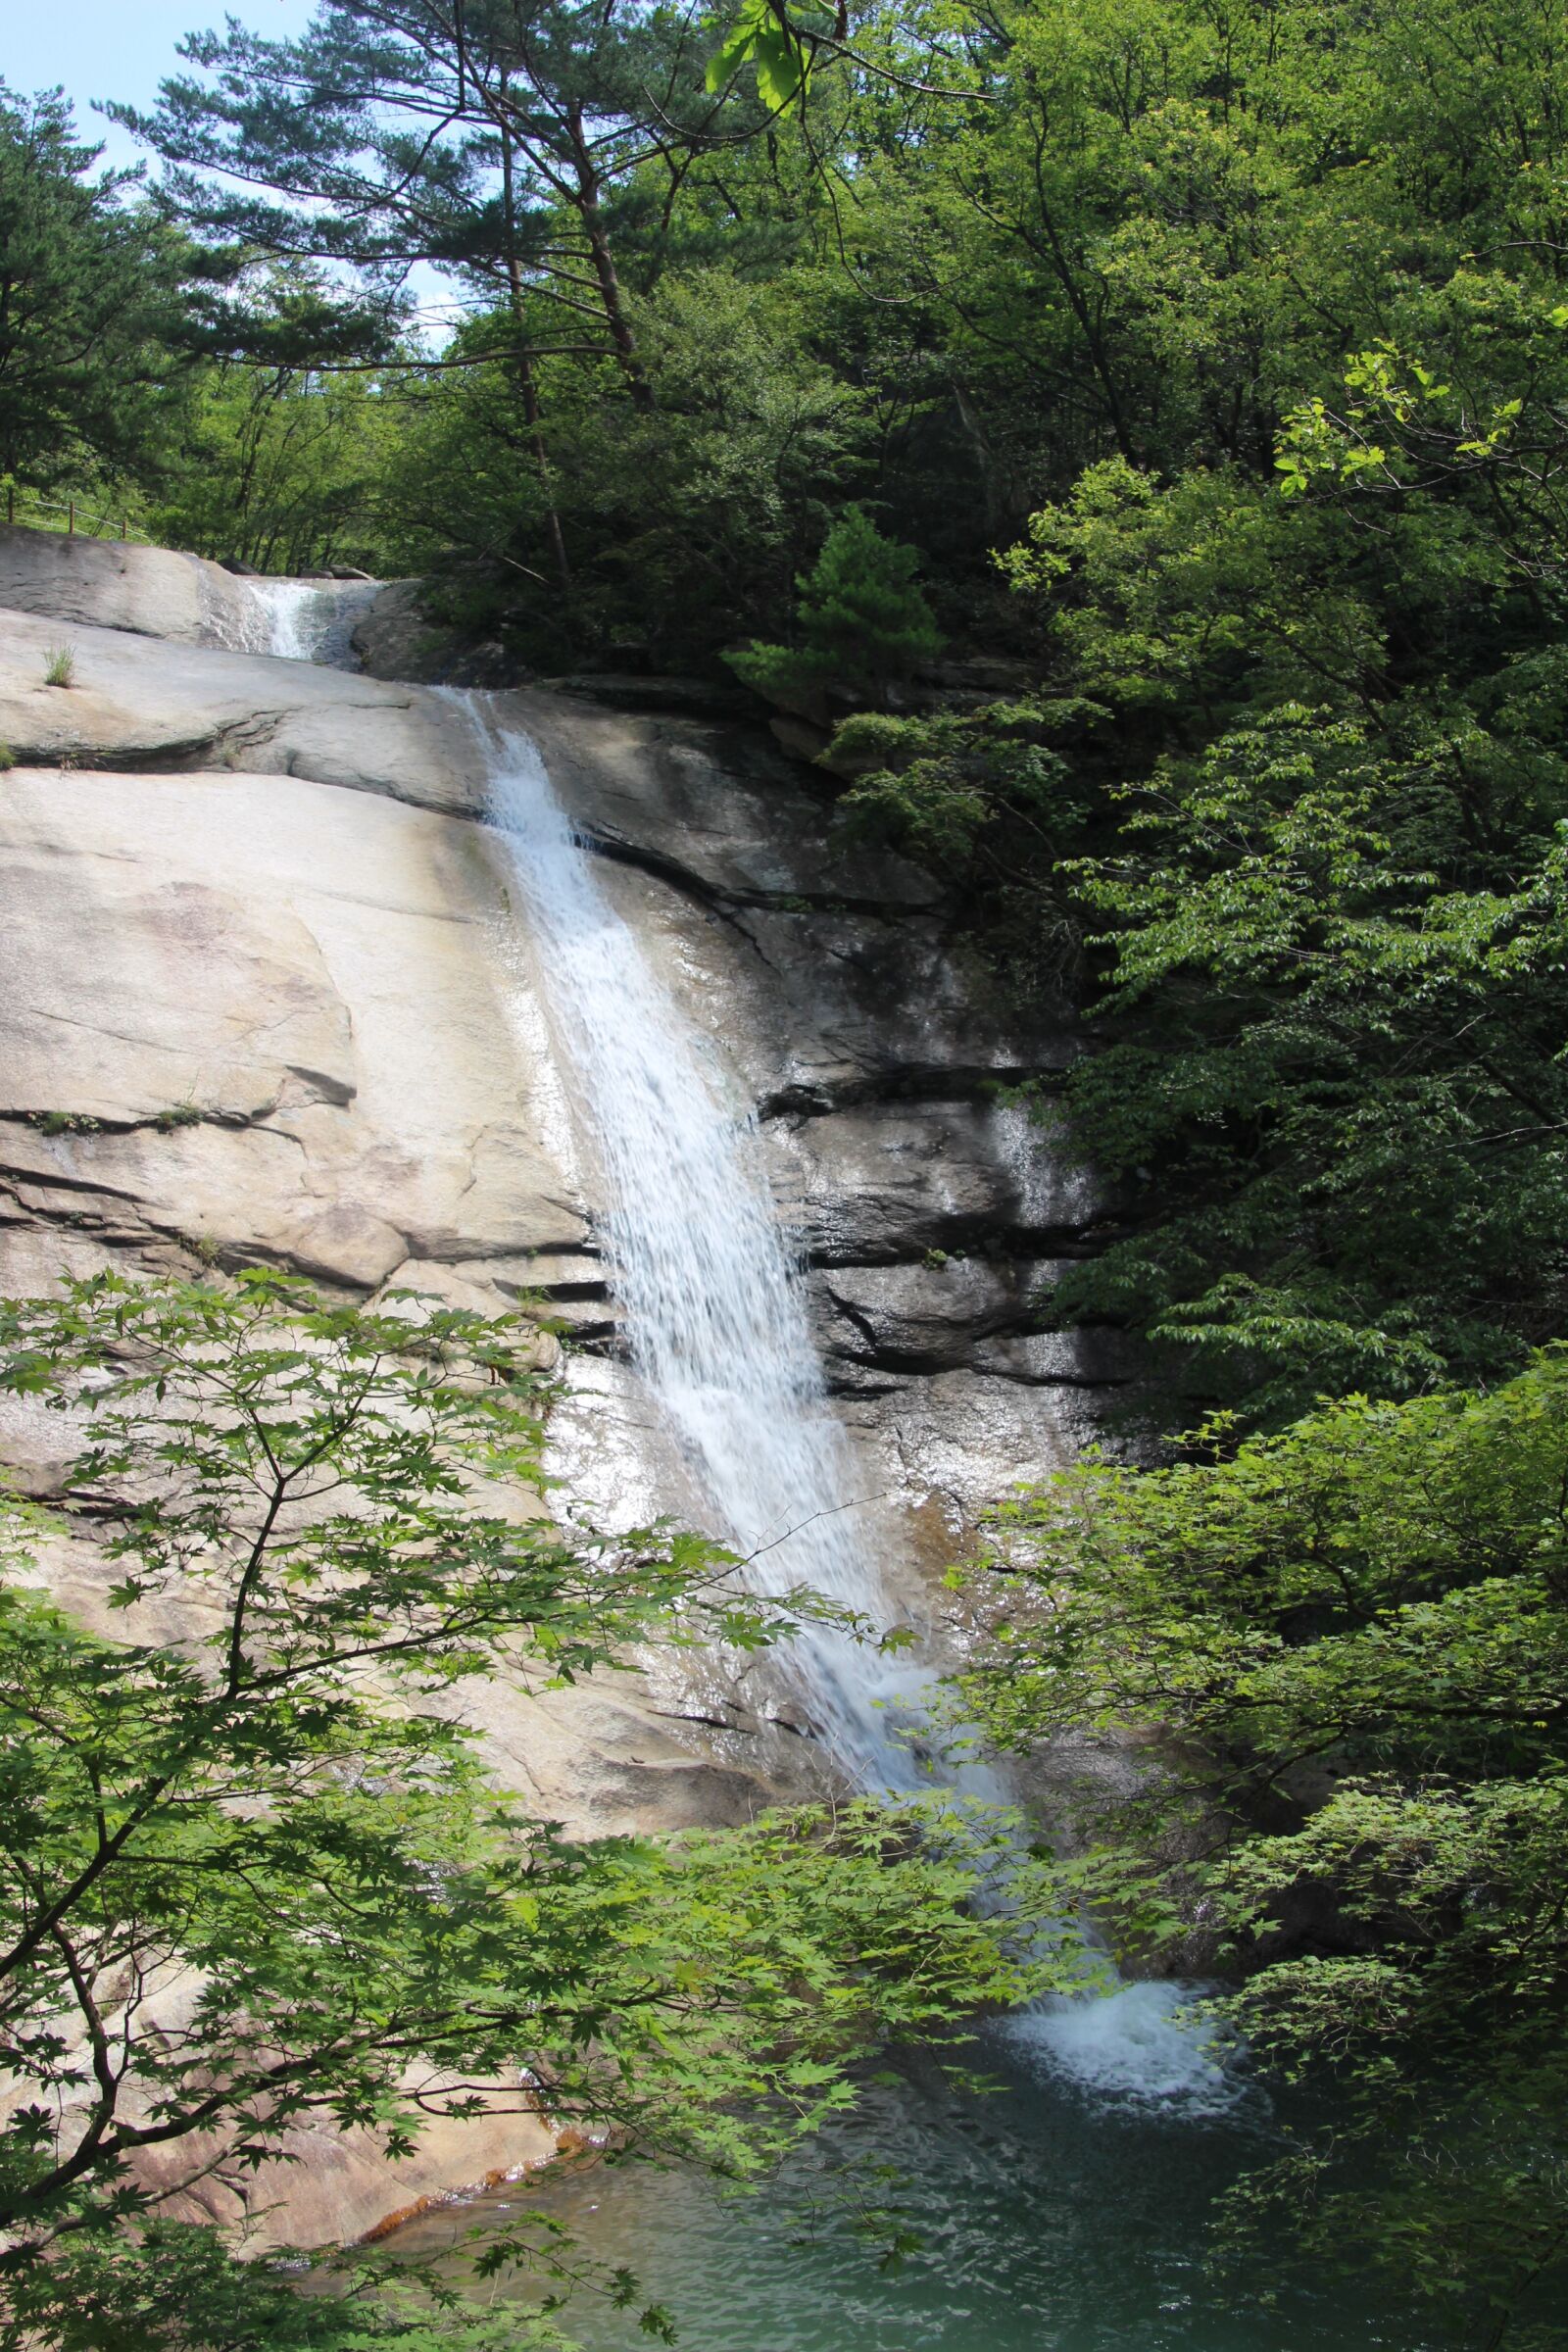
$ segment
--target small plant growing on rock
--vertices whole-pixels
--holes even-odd
[[[11,747],[7,744],[0,742],[0,773],[7,772],[15,766],[16,762],[15,755]]]
[[[212,1267],[218,1263],[220,1255],[221,1245],[215,1235],[204,1232],[194,1238],[190,1246],[199,1261],[205,1266]]]
[[[166,1133],[201,1122],[203,1114],[199,1105],[188,1100],[167,1107],[156,1114],[153,1123],[157,1130]]]
[[[100,1132],[100,1121],[91,1115],[61,1110],[51,1110],[26,1114],[28,1121],[46,1136]]]
[[[64,645],[48,649],[43,681],[50,687],[70,688],[75,683],[74,664],[75,661],[74,650],[72,646]]]

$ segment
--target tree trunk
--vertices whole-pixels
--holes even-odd
[[[589,245],[611,337],[634,405],[647,412],[654,408],[654,397],[625,310],[619,281],[599,203],[599,183],[583,135],[581,109],[573,109],[570,117],[577,193],[577,207]]]
[[[516,248],[512,136],[503,124],[502,143],[504,213],[510,303],[515,333],[514,362],[522,409],[545,504],[546,530],[564,594],[569,603],[572,592],[572,579],[562,524],[556,505],[529,349],[522,279]]]

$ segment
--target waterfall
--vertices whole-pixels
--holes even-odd
[[[727,1102],[724,1078],[601,887],[590,850],[560,804],[537,747],[524,733],[497,725],[481,696],[439,689],[479,737],[489,776],[488,812],[540,956],[563,1065],[570,1071],[605,1191],[599,1229],[625,1316],[630,1355],[754,1587],[776,1594],[806,1585],[879,1624],[887,1617],[872,1522],[860,1503],[850,1447],[828,1401],[795,1259],[778,1221],[750,1110]],[[1117,1984],[1112,1990],[1051,1997],[1008,2022],[1004,2031],[1016,2053],[1110,2104],[1179,2105],[1194,2113],[1223,2113],[1241,2095],[1212,2034],[1179,2017],[1186,1989],[1169,1984]],[[884,1700],[930,1678],[906,1664],[884,1683],[867,1648],[835,1629],[804,1631],[792,1647],[823,1745],[860,1785],[899,1792],[925,1785]],[[984,1765],[955,1775],[968,1792],[996,1800],[1004,1792]]]
[[[450,691],[483,739],[490,775],[489,812],[542,959],[563,1061],[570,1070],[605,1191],[599,1230],[625,1317],[630,1356],[719,1523],[714,1530],[745,1558],[753,1588],[776,1595],[803,1585],[875,1620],[886,1614],[885,1598],[846,1440],[828,1403],[796,1263],[780,1226],[761,1164],[754,1116],[726,1102],[724,1081],[602,888],[590,855],[557,799],[538,750],[525,735],[494,726],[478,698]],[[837,1628],[808,1628],[795,1646],[818,1727],[836,1757],[866,1783],[910,1785],[913,1766],[890,1740],[868,1687],[868,1652]]]
[[[342,581],[275,577],[248,579],[246,583],[257,607],[256,652],[351,670],[359,666],[350,639],[359,616],[383,586],[380,581]]]

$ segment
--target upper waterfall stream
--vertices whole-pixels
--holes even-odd
[[[257,625],[258,649],[282,658],[318,662],[325,666],[351,668],[358,666],[350,640],[358,617],[382,587],[379,581],[272,577],[249,580],[248,585],[258,607]]]
[[[747,1560],[753,1583],[773,1594],[806,1586],[873,1620],[887,1610],[847,1446],[828,1401],[794,1265],[760,1163],[751,1117],[724,1101],[722,1080],[600,885],[590,857],[556,796],[538,750],[525,735],[497,726],[480,697],[462,696],[462,706],[484,741],[490,769],[490,812],[549,978],[551,1007],[605,1189],[600,1228],[633,1360],[722,1524],[714,1529]],[[795,1647],[813,1709],[838,1760],[865,1783],[908,1782],[909,1764],[888,1736],[868,1686],[868,1653],[845,1634],[819,1627],[805,1634]]]

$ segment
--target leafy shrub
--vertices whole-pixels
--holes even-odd
[[[15,2091],[0,2128],[0,2342],[208,2344],[167,2309],[180,2278],[243,2291],[215,2248],[154,2230],[157,2195],[138,2168],[153,2112],[162,2185],[244,2177],[300,2121],[376,2129],[395,2157],[432,2112],[476,2113],[475,2083],[516,2082],[519,2062],[549,2083],[550,2113],[754,2179],[798,2137],[854,2101],[857,2071],[883,2044],[1030,1994],[1042,1981],[1038,1915],[978,1916],[972,1890],[1009,1848],[1005,1823],[931,1805],[860,1803],[764,1816],[738,1830],[575,1843],[485,1778],[468,1739],[429,1698],[495,1668],[556,1688],[650,1640],[753,1650],[834,1609],[806,1592],[760,1601],[736,1591],[730,1555],[663,1526],[613,1539],[481,1502],[475,1480],[538,1489],[550,1380],[532,1365],[533,1325],[447,1311],[403,1293],[378,1312],[329,1304],[307,1286],[256,1270],[228,1282],[71,1281],[61,1301],[0,1301],[0,1388],[77,1417],[83,1450],[68,1467],[53,1536],[90,1535],[123,1637],[77,1625],[39,1589],[26,1506],[0,1508],[0,1709],[8,1800],[0,1812],[0,2019]],[[74,2287],[122,2311],[153,2297],[155,2334],[63,2329]],[[201,1983],[176,2033],[148,1992],[187,1966]],[[155,1611],[200,1591],[183,1643],[171,1645]],[[411,2054],[453,2088],[409,2090]],[[278,2340],[236,2326],[221,2345]],[[73,2096],[96,2057],[98,2096]]]
[[[1128,1946],[1170,1966],[1220,1964],[1236,1981],[1223,2005],[1277,2081],[1315,2080],[1334,2099],[1324,2130],[1298,2129],[1244,2184],[1241,2215],[1266,2220],[1273,2262],[1286,2220],[1313,2258],[1390,2273],[1437,2306],[1462,2312],[1482,2287],[1492,2319],[1561,2307],[1568,2280],[1568,2058],[1561,2027],[1568,1996],[1568,1352],[1556,1348],[1492,1393],[1442,1392],[1397,1404],[1352,1396],[1325,1406],[1278,1436],[1237,1443],[1233,1417],[1215,1417],[1174,1466],[1142,1472],[1094,1454],[996,1512],[994,1637],[960,1678],[955,1716],[1008,1749],[1156,1722],[1168,1736],[1138,1795],[1096,1807],[1083,1850],[1057,1866],[1060,1908],[1088,1902]],[[1508,2343],[1560,2341],[1509,2327]]]

